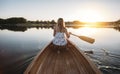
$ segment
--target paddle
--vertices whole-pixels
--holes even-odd
[[[70,33],[70,34],[80,38],[81,39],[89,43],[93,44],[95,41],[95,39],[89,37],[83,36],[79,36],[72,33]]]

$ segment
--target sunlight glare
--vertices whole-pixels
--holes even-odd
[[[82,28],[77,29],[76,34],[81,35],[88,36],[92,36],[97,33],[98,30],[95,28],[84,27]]]
[[[81,19],[79,19],[83,22],[97,22],[102,20],[102,17],[100,13],[94,10],[83,10],[82,13]]]

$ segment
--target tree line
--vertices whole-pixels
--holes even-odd
[[[15,24],[22,23],[26,23],[27,21],[25,18],[21,17],[14,17],[5,19],[0,18],[0,24]]]
[[[39,21],[40,20],[34,21],[29,21],[26,19],[22,17],[12,17],[10,18],[4,19],[0,18],[0,24],[22,24],[27,23],[40,24],[56,24],[56,22],[54,20],[50,21],[41,21],[43,20]]]
[[[47,25],[51,24],[55,24],[58,23],[53,20],[49,21],[50,20],[46,21],[41,20],[31,21],[26,19],[22,17],[12,17],[10,18],[4,19],[0,18],[0,26],[16,26],[16,24],[23,24],[23,25],[27,23],[28,25],[29,23],[29,27],[32,23],[33,25],[36,24],[36,25],[39,24],[46,25],[47,23]],[[97,23],[101,25],[104,24],[102,25],[110,24],[111,22],[112,26],[114,24],[116,26],[120,26],[120,20],[116,20],[118,21],[110,22],[99,22]],[[64,23],[67,25],[75,25],[86,24],[82,22],[75,20],[77,21],[70,21]]]
[[[53,20],[49,21],[45,21],[41,20],[41,21],[38,20],[34,21],[30,21],[22,17],[12,17],[10,18],[4,19],[0,18],[0,24],[22,24],[26,23],[35,24],[55,24],[58,23]],[[73,22],[69,21],[64,23],[69,24],[83,24],[79,21],[71,21]]]
[[[120,19],[116,21],[115,20],[115,24],[120,27]]]

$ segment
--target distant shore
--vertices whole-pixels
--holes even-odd
[[[13,17],[5,19],[0,18],[0,28],[11,27],[52,27],[58,23],[53,20],[49,21],[41,21],[43,20],[39,21],[40,20],[33,21],[29,21],[26,19],[22,17]],[[74,21],[69,21],[65,22],[66,26],[69,27],[77,27],[75,28],[80,27],[120,27],[120,20],[119,20],[112,22],[81,22],[76,20]]]

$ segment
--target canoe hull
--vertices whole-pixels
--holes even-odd
[[[34,59],[30,65],[28,67],[24,73],[25,74],[103,74],[100,71],[95,65],[92,61],[90,61],[88,57],[80,50],[72,43],[69,41],[68,40],[68,45],[65,47],[58,47],[52,44],[53,43],[48,44],[44,49],[43,47],[43,50],[39,53],[38,54]]]

